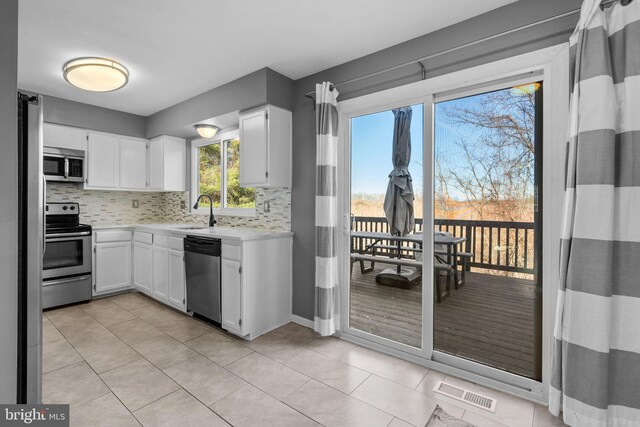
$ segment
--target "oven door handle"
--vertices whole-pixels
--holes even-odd
[[[84,275],[86,276],[72,277],[63,279],[55,280],[43,281],[43,286],[59,285],[62,284],[69,283],[77,281],[81,281],[89,279],[93,276],[90,275]]]
[[[60,238],[73,238],[90,236],[92,232],[88,231],[84,231],[86,232],[70,233],[64,233],[46,234],[46,239],[51,239],[56,238],[54,239],[63,240]],[[69,239],[64,239],[67,240]]]

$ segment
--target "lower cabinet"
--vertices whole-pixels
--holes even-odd
[[[169,304],[181,310],[185,310],[185,296],[186,280],[184,264],[184,252],[182,251],[169,249],[168,253],[169,281],[169,293],[168,298]]]
[[[152,250],[153,255],[152,264],[152,293],[154,297],[165,302],[167,300],[168,278],[168,251],[166,247],[159,246],[154,243]]]
[[[140,291],[147,294],[151,294],[152,270],[152,245],[135,241],[134,242],[133,246],[134,248],[133,260],[134,270],[134,287]]]
[[[93,291],[94,296],[127,289],[131,287],[131,230],[97,230],[94,234]]]
[[[183,246],[183,237],[173,237],[162,234],[144,232],[140,231],[134,234],[134,275],[134,287],[150,296],[158,301],[185,312],[185,293],[186,283],[184,267]]]
[[[242,305],[241,307],[242,295],[241,266],[240,261],[223,257],[221,263],[221,279],[222,327],[228,331],[240,336],[244,335],[242,329]],[[224,250],[226,245],[223,245],[223,254]]]
[[[290,321],[291,317],[291,237],[285,236],[243,241],[223,241],[221,252],[221,276],[222,328],[232,333],[249,340],[253,339]]]

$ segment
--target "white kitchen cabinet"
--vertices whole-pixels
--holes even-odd
[[[152,245],[150,244],[134,241],[134,255],[133,259],[134,273],[134,287],[144,293],[151,294],[152,278]]]
[[[87,135],[86,166],[86,174],[87,178],[85,188],[90,189],[133,190],[145,190],[148,186],[148,139],[128,137],[100,132],[88,131]]]
[[[168,266],[169,270],[168,277],[168,285],[169,289],[168,298],[169,304],[183,311],[185,310],[185,295],[186,281],[184,265],[184,252],[170,249],[168,252]]]
[[[240,148],[240,185],[246,187],[291,187],[291,166],[292,116],[291,112],[271,105],[267,105],[262,107],[246,111],[240,113],[239,118]]]
[[[86,189],[153,191],[186,191],[186,144],[184,139],[167,136],[162,136],[149,140],[100,132],[87,131],[86,166]]]
[[[152,247],[152,293],[153,297],[164,302],[168,301],[167,292],[168,294],[168,250],[166,246],[156,244],[154,235],[154,243]]]
[[[96,231],[94,234],[94,252],[95,256],[93,269],[94,283],[94,296],[128,289],[131,287],[131,232],[128,230],[110,230],[106,231]]]
[[[111,189],[118,187],[119,178],[118,174],[119,158],[119,140],[118,136],[103,133],[89,132],[87,141],[86,162],[86,183],[85,188]]]
[[[222,323],[223,329],[240,336],[243,336],[242,329],[242,292],[241,269],[241,265],[240,261],[223,258],[221,262],[221,279]]]
[[[142,231],[136,231],[134,239],[134,286],[158,301],[162,303],[167,304],[184,312],[186,305],[186,281],[183,252],[183,237],[173,237],[164,233],[154,233]]]
[[[221,274],[222,328],[232,333],[251,340],[290,321],[291,315],[291,236],[281,236],[256,240],[236,241],[223,241],[221,252]]]
[[[47,147],[78,150],[85,150],[85,134],[83,129],[74,127],[55,124],[45,122],[43,125],[43,145]]]
[[[142,190],[147,188],[148,181],[147,172],[148,141],[144,139],[124,137],[119,137],[119,189]]]
[[[184,139],[164,135],[150,140],[149,147],[149,188],[153,190],[170,191],[186,191],[186,144]]]

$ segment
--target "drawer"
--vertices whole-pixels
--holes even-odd
[[[95,231],[95,242],[98,243],[110,242],[123,241],[131,241],[132,235],[131,231],[119,230],[111,230],[107,231]]]
[[[183,251],[184,249],[184,245],[183,238],[169,237],[169,249]]]
[[[153,237],[153,245],[166,248],[168,245],[168,237],[163,235],[154,234]]]
[[[138,231],[134,232],[134,240],[137,242],[148,244],[152,244],[153,242],[153,236],[151,233],[141,232],[136,232]]]
[[[222,258],[228,259],[232,259],[237,261],[241,261],[241,246],[222,244],[221,249],[221,254]]]

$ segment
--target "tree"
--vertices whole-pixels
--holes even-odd
[[[475,102],[461,102],[451,101],[445,104],[443,111],[448,122],[462,129],[468,130],[469,138],[457,138],[456,145],[462,158],[457,161],[455,166],[445,166],[441,159],[436,159],[436,195],[442,199],[437,201],[444,205],[450,192],[449,185],[465,197],[467,203],[480,219],[516,221],[532,220],[532,203],[534,179],[535,113],[535,91],[506,89],[476,96]],[[449,207],[443,206],[444,211]]]
[[[199,163],[200,193],[210,195],[214,202],[214,207],[221,207],[222,193],[222,161],[226,162],[226,174],[227,207],[232,208],[244,208],[255,207],[255,189],[240,186],[239,175],[240,177],[239,140],[237,138],[226,141],[226,154],[223,160],[221,150],[223,144],[219,143],[210,144],[199,148],[199,153],[200,165]],[[203,206],[208,206],[208,202],[205,200],[201,202]]]

